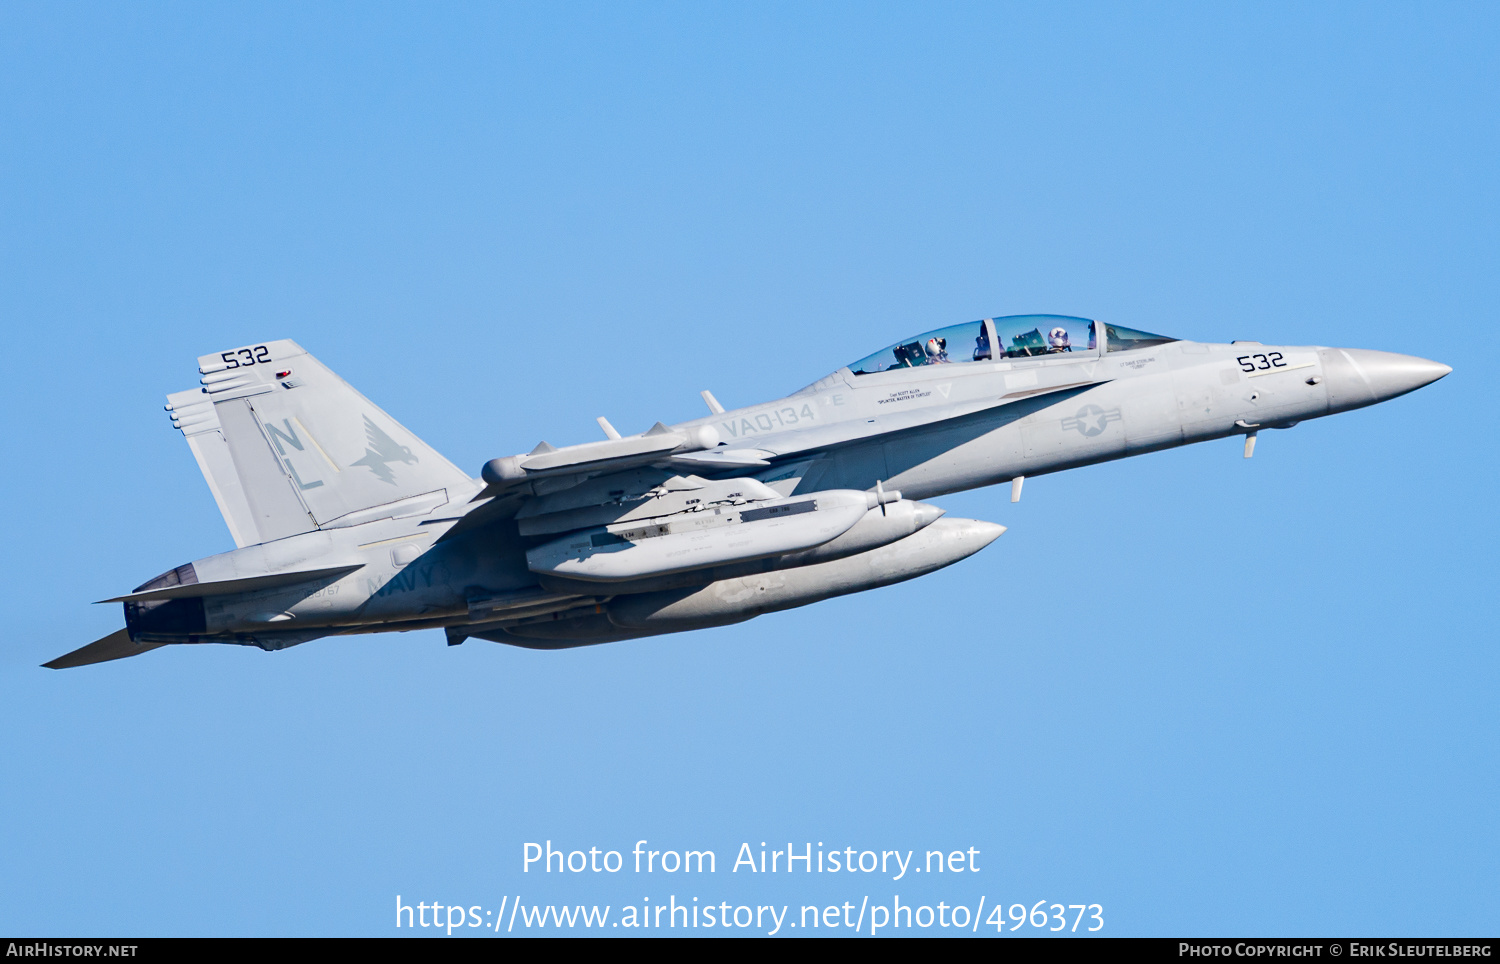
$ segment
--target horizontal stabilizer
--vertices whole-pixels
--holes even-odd
[[[70,668],[134,656],[156,649],[165,644],[155,643],[134,643],[124,628],[42,665],[47,668],[58,669]]]
[[[233,594],[268,589],[321,579],[335,579],[361,568],[360,564],[280,573],[211,582],[198,582],[142,591],[98,601],[100,603],[135,602]]]

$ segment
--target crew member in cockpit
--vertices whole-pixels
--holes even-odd
[[[1055,327],[1048,334],[1048,353],[1072,352],[1068,332],[1062,327]]]
[[[979,334],[976,338],[975,348],[973,354],[973,361],[990,360],[992,357],[991,349],[989,341],[988,330],[985,326],[981,325]]]
[[[949,359],[946,349],[946,338],[934,337],[928,340],[926,344],[927,364],[949,363]]]

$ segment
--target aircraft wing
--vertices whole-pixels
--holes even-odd
[[[871,420],[861,419],[830,423],[811,428],[787,431],[755,437],[754,444],[769,460],[833,448],[868,438],[887,435],[975,415],[1028,400],[1052,396],[1069,397],[1105,383],[1110,379],[1098,379],[1021,390],[998,397],[987,397],[947,406],[893,413]]]
[[[708,451],[676,454],[669,457],[672,463],[689,469],[718,471],[746,467],[764,467],[771,464],[769,460],[777,454],[760,448],[721,448]]]
[[[558,448],[543,442],[526,455],[493,459],[485,465],[481,475],[486,485],[471,501],[492,500],[493,512],[470,513],[475,519],[512,514],[535,496],[544,498],[576,487],[609,488],[611,479],[634,479],[637,472],[655,473],[651,485],[676,473],[707,473],[714,476],[739,475],[770,465],[773,460],[827,449],[871,438],[965,417],[1034,398],[1076,394],[1109,380],[1103,379],[1024,389],[998,397],[991,396],[950,405],[895,413],[873,420],[857,419],[755,437],[753,443],[735,447],[722,443],[719,431],[712,424],[673,430],[659,422],[643,435]],[[520,502],[496,497],[520,495]],[[601,488],[599,502],[611,501]]]
[[[558,448],[543,441],[528,454],[492,459],[484,466],[481,475],[486,487],[472,501],[491,498],[508,490],[541,480],[564,479],[563,485],[580,478],[664,462],[675,455],[701,452],[715,448],[719,440],[718,431],[711,426],[700,426],[694,429],[676,431],[659,422],[642,435],[625,438],[614,437],[603,441]]]

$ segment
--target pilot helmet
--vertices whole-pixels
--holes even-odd
[[[1049,345],[1055,349],[1062,349],[1070,347],[1069,335],[1066,329],[1062,327],[1055,327],[1049,332],[1048,339]]]
[[[940,357],[946,350],[946,339],[941,337],[933,337],[928,340],[926,347],[926,351],[929,356],[936,357]]]

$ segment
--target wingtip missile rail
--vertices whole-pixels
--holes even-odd
[[[542,478],[624,468],[657,460],[678,454],[703,452],[714,448],[720,443],[720,433],[711,425],[700,425],[686,431],[673,431],[659,422],[651,430],[639,435],[600,441],[493,459],[484,465],[480,477],[491,487],[504,487]]]

